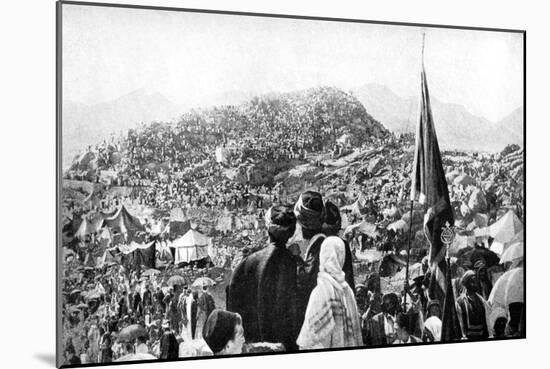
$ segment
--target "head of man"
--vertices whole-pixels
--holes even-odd
[[[301,194],[294,208],[294,212],[296,216],[297,221],[301,226],[303,239],[311,239],[316,234],[320,233],[322,230],[322,226],[325,219],[326,212],[322,197],[320,193],[313,191],[307,191]]]
[[[441,309],[440,304],[438,300],[432,300],[428,302],[427,307],[427,317],[435,316],[439,318],[441,318]]]
[[[123,348],[125,353],[128,354],[133,353],[135,352],[135,348],[133,343],[131,342],[125,342]]]
[[[397,313],[399,306],[399,300],[398,296],[394,293],[389,293],[385,295],[384,294],[382,301],[382,310],[383,312],[391,315],[395,315]]]
[[[67,359],[67,360],[71,360],[75,354],[75,350],[72,344],[69,345],[68,344],[65,350],[65,355]]]
[[[140,336],[136,338],[136,341],[137,345],[144,344],[146,343],[147,339],[148,338],[144,336]]]
[[[327,200],[325,203],[326,214],[324,223],[322,227],[322,232],[328,236],[333,235],[337,235],[341,228],[341,224],[342,220],[339,209],[335,204]]]
[[[409,327],[409,318],[406,314],[402,313],[399,313],[396,318],[395,320],[394,327],[396,332],[397,338],[403,342],[407,342],[408,341],[410,336]]]
[[[478,280],[474,271],[470,270],[467,270],[462,277],[462,284],[468,293],[474,293],[478,292],[479,288]]]
[[[296,229],[296,215],[291,207],[282,205],[278,205],[270,208],[266,213],[265,218],[267,230],[269,236],[270,242],[279,247],[285,247],[287,242],[293,235]]]
[[[242,349],[245,341],[244,330],[242,324],[242,319],[240,315],[236,313],[226,311],[219,309],[215,309],[208,318],[203,328],[203,337],[207,344],[215,355],[233,355],[242,353]]]

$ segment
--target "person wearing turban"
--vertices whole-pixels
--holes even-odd
[[[319,255],[322,242],[327,238],[323,231],[323,225],[326,219],[326,209],[321,194],[313,191],[304,191],[300,196],[294,207],[294,212],[296,216],[298,227],[298,232],[300,232],[303,240],[300,246],[300,254],[298,262],[298,276],[297,280],[298,290],[297,308],[298,312],[298,325],[302,326],[310,295],[317,283],[317,275],[319,271]]]
[[[226,291],[227,310],[241,314],[247,343],[267,342],[284,344],[287,351],[293,351],[297,348],[295,343],[299,327],[297,321],[297,280],[297,268],[296,259],[286,247],[288,239],[294,234],[296,226],[296,217],[291,207],[285,206],[274,206],[268,210],[265,217],[268,236],[270,242],[268,246],[247,256],[238,264],[233,273]]]
[[[490,315],[490,306],[479,293],[479,284],[475,272],[471,270],[467,270],[462,277],[461,283],[464,289],[462,293],[458,298],[456,303],[459,320],[464,338],[471,340],[481,340],[489,338],[489,331],[487,322]]]
[[[244,339],[244,331],[242,319],[240,315],[236,313],[215,308],[209,316],[203,328],[202,335],[206,343],[214,355],[232,355],[241,354],[245,340]]]

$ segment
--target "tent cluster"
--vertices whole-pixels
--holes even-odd
[[[71,244],[76,245],[75,250],[84,254],[84,265],[95,267],[102,267],[109,264],[117,263],[134,270],[140,266],[153,268],[173,263],[177,264],[188,263],[208,258],[211,253],[211,239],[194,229],[190,229],[190,225],[179,208],[172,211],[168,225],[164,228],[160,222],[154,227],[148,229],[138,218],[134,216],[122,205],[112,214],[99,212],[92,216],[84,216],[74,235],[74,240]],[[75,252],[65,246],[65,259],[75,257]]]

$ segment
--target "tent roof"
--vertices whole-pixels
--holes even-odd
[[[514,239],[515,235],[523,230],[523,224],[514,212],[515,211],[510,210],[496,222],[489,227],[489,232],[492,237],[497,241],[503,243],[507,243]]]
[[[81,239],[88,235],[92,234],[98,231],[103,225],[103,217],[97,215],[91,220],[84,218],[75,234],[76,237]]]
[[[124,254],[128,254],[138,249],[146,249],[150,247],[154,244],[154,241],[149,243],[138,243],[134,241],[133,240],[130,244],[126,245],[122,245],[118,246],[120,252]]]
[[[132,234],[141,231],[145,230],[139,219],[130,214],[124,206],[123,204],[113,216],[105,218],[104,221],[107,226],[111,228],[119,228],[122,233],[126,232]]]
[[[186,221],[186,218],[182,208],[175,208],[171,210],[170,215],[170,222],[172,222],[177,221],[182,222]]]
[[[190,229],[186,234],[179,238],[173,241],[170,246],[176,248],[207,247],[209,244],[209,238],[194,229]]]

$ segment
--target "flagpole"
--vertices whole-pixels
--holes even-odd
[[[408,235],[407,256],[406,262],[405,283],[406,287],[405,289],[405,293],[403,306],[406,314],[406,311],[407,297],[409,286],[409,274],[410,252],[411,239],[412,229],[412,225],[413,209],[414,201],[412,200],[411,199],[410,204],[409,231]]]
[[[407,296],[409,288],[409,273],[410,255],[410,251],[412,228],[412,224],[413,210],[414,200],[411,199],[410,204],[409,228],[407,248],[406,270],[405,273],[405,293],[404,297],[403,308],[406,313]],[[422,43],[421,52],[422,68],[423,70],[424,62],[424,57],[425,35],[425,31],[422,34]]]
[[[422,65],[424,65],[424,56],[425,40],[425,32],[423,32],[422,37],[422,42],[421,55]]]

